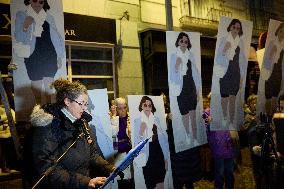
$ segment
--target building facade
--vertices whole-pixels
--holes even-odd
[[[89,30],[89,25],[83,25],[83,27],[76,28],[69,24],[65,30],[67,50],[67,58],[69,54],[72,58],[72,50],[68,50],[70,48],[76,49],[81,52],[82,57],[68,60],[68,77],[74,79],[80,79],[89,85],[94,84],[93,88],[107,87],[111,98],[117,96],[124,96],[132,94],[152,94],[157,95],[161,92],[167,93],[168,88],[167,83],[167,68],[165,36],[166,26],[166,3],[170,1],[159,0],[63,0],[63,8],[65,14],[78,15],[90,17],[94,17],[93,21],[96,22],[101,18],[109,22],[113,22],[115,26],[108,29],[104,21],[93,30]],[[252,44],[253,48],[257,49],[258,39],[259,35],[267,30],[268,24],[270,18],[284,21],[284,2],[280,0],[272,0],[268,1],[256,0],[171,0],[173,27],[175,31],[196,31],[202,34],[201,39],[202,73],[204,93],[210,92],[210,90],[218,22],[220,16],[225,16],[249,20],[253,21],[254,26]],[[92,40],[88,39],[79,39],[73,38],[80,32],[79,30],[89,31],[90,36],[97,35]],[[88,68],[93,63],[102,62],[107,65],[102,65],[92,66],[92,69],[102,69],[102,72],[98,71],[90,72],[90,69],[80,68],[83,62],[87,63]],[[0,56],[0,61],[6,58],[5,64],[8,62],[10,50],[7,47]],[[2,15],[1,30],[7,29],[8,19],[4,12]],[[105,54],[105,57],[99,57],[85,58],[84,51],[94,52],[94,55]],[[257,64],[251,63],[248,74],[257,75]],[[9,37],[5,36],[0,33],[0,44],[9,43]],[[112,30],[109,35],[105,35],[105,39],[100,40],[99,36],[108,30]],[[9,4],[9,0],[0,0],[0,4]],[[254,57],[250,57],[251,62],[255,62]],[[69,22],[65,16],[65,23]],[[4,65],[1,69],[6,69]]]

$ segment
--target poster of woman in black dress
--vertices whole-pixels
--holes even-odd
[[[168,67],[169,89],[171,107],[171,111],[173,116],[173,128],[175,141],[175,145],[177,152],[185,150],[203,143],[201,135],[203,130],[197,126],[202,125],[200,113],[200,105],[202,105],[202,89],[201,82],[200,59],[200,33],[172,32],[167,32]],[[180,128],[182,124],[183,128]]]
[[[136,159],[134,159],[134,172],[135,188],[144,189],[152,189],[156,188],[163,189],[172,189],[172,175],[171,170],[169,149],[167,133],[166,132],[166,124],[164,107],[162,97],[160,96],[128,96],[130,116],[135,119],[130,119],[132,127],[131,126],[132,143],[134,147],[138,145],[139,142],[148,138],[150,139],[145,145]]]
[[[34,0],[25,0],[17,1],[15,0],[11,2],[11,6],[13,45],[13,62],[17,64],[18,68],[14,73],[15,97],[16,111],[25,108],[21,107],[23,103],[22,99],[28,100],[32,105],[37,104],[42,104],[51,102],[51,96],[53,92],[50,88],[50,83],[53,82],[56,77],[66,77],[65,54],[63,19],[62,1]],[[52,2],[53,8],[48,2]],[[28,104],[26,100],[25,105]]]
[[[284,62],[283,64],[284,58],[284,23],[279,21],[274,20],[270,20],[269,26],[265,48],[264,56],[262,65],[261,70],[258,88],[258,94],[257,113],[264,112],[271,116],[277,111],[278,103],[278,97],[284,93],[284,85],[283,81],[284,75]]]
[[[212,84],[212,94],[211,107],[212,113],[212,117],[221,119],[214,119],[211,125],[212,128],[235,130],[239,128],[241,123],[237,122],[243,120],[243,115],[242,105],[244,102],[244,90],[246,78],[246,73],[250,43],[252,31],[252,23],[245,21],[241,21],[238,19],[234,19],[223,17],[221,17],[218,32],[214,64]]]

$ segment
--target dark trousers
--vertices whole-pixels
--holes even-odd
[[[176,180],[178,179],[173,179],[174,183],[173,182],[174,186],[174,189],[184,189],[184,185],[186,189],[194,189],[194,184],[191,182],[183,182]]]
[[[232,158],[222,159],[216,158],[214,159],[215,169],[215,179],[214,188],[217,189],[223,189],[224,182],[227,189],[233,189],[234,187],[234,174],[233,176],[234,168],[234,159]]]

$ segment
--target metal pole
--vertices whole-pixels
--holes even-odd
[[[173,29],[173,24],[172,9],[172,4],[171,0],[165,0],[166,16],[166,30],[168,31],[172,31]]]

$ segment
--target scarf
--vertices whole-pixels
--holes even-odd
[[[62,108],[61,110],[66,117],[73,123],[77,120],[66,108]]]
[[[43,10],[45,9],[41,9],[39,13],[35,12],[33,8],[32,8],[30,4],[27,9],[27,15],[32,17],[33,18],[35,23],[34,30],[33,32],[34,36],[39,37],[41,37],[41,34],[43,30],[42,24],[43,25],[47,15],[45,11]]]
[[[152,132],[154,121],[154,116],[152,112],[150,114],[148,118],[146,115],[142,110],[141,112],[141,117],[140,115],[141,121],[142,124],[144,122],[146,124],[146,128],[143,134],[145,138],[147,138],[151,137],[149,141],[151,142],[152,141],[153,131]]]
[[[181,76],[182,76],[186,75],[187,68],[187,64],[190,54],[189,55],[189,51],[187,48],[184,53],[180,48],[180,45],[177,49],[176,55],[177,57],[178,59],[178,57],[181,58],[182,62],[180,65],[179,70],[181,72]]]
[[[226,42],[228,42],[232,45],[231,46],[227,51],[227,56],[229,60],[233,60],[235,53],[235,51],[238,45],[239,45],[240,39],[239,35],[237,35],[234,39],[233,37],[231,33],[232,32],[229,32],[226,38]]]
[[[273,63],[277,63],[280,57],[280,54],[284,47],[284,41],[283,39],[281,43],[278,38],[275,40],[276,51],[274,56],[272,64]]]

